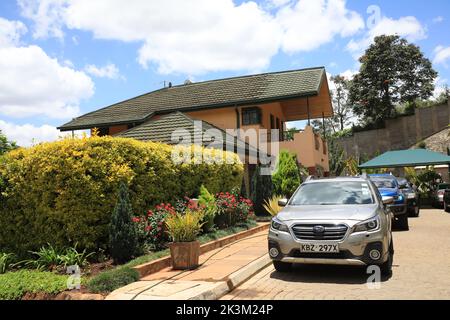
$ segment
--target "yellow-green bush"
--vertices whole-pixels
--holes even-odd
[[[23,256],[28,250],[34,250],[48,243],[58,247],[77,244],[84,249],[107,248],[109,218],[116,202],[117,191],[120,181],[125,181],[129,184],[131,203],[136,214],[144,213],[149,207],[161,202],[170,202],[180,197],[196,195],[202,183],[212,192],[228,191],[241,185],[243,168],[236,155],[231,155],[236,160],[234,164],[175,164],[171,157],[173,147],[161,143],[141,142],[129,139],[106,137],[94,137],[78,139],[65,139],[57,142],[41,144],[27,149],[20,149],[10,152],[0,160],[0,248]],[[203,154],[210,155],[217,152],[209,149],[202,149]]]

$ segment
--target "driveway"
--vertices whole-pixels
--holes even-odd
[[[380,281],[378,289],[368,289],[366,268],[335,266],[325,266],[297,265],[290,274],[276,272],[272,266],[266,268],[222,299],[255,299],[259,300],[284,299],[450,299],[450,215],[442,210],[427,209],[421,211],[420,218],[410,218],[410,231],[402,232],[394,232],[395,257],[392,277]]]

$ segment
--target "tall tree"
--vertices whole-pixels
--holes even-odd
[[[332,93],[333,110],[334,114],[332,118],[333,123],[338,129],[340,131],[344,130],[352,116],[352,106],[350,102],[349,95],[350,81],[342,76],[338,75],[331,78],[332,83],[333,81],[336,88]]]
[[[1,130],[0,131],[0,155],[4,154],[7,152],[17,148],[17,146],[15,142],[12,142],[8,141],[7,137],[3,134]]]
[[[438,73],[433,69],[432,64],[423,54],[419,47],[396,35],[383,35],[375,38],[374,42],[360,59],[361,65],[359,72],[354,78],[350,90],[350,101],[354,106],[353,110],[355,114],[363,118],[364,124],[376,123],[395,115],[395,105],[399,103],[407,103],[414,104],[417,99],[428,99],[432,95],[434,88],[434,81]]]
[[[330,80],[334,83],[335,89],[329,91],[332,98],[333,116],[325,119],[324,121],[316,119],[312,121],[312,125],[316,133],[322,134],[326,138],[343,130],[349,125],[349,121],[353,115],[352,112],[352,105],[349,98],[349,90],[351,81],[342,76],[339,75],[331,77]]]

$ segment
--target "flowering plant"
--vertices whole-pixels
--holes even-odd
[[[247,220],[249,216],[253,215],[253,205],[252,201],[241,196],[236,192],[224,192],[216,194],[216,201],[217,211],[222,220],[226,217],[227,222],[221,221],[217,221],[222,227],[226,225],[230,226],[238,222],[242,222]]]
[[[151,247],[153,249],[161,249],[168,240],[168,236],[166,232],[166,226],[165,222],[168,217],[177,214],[174,208],[171,204],[160,203],[162,204],[155,206],[154,210],[149,210],[145,216],[137,217],[133,218],[133,220],[136,224],[138,232],[140,242]]]

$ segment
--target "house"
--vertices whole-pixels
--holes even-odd
[[[314,133],[310,124],[303,131],[294,134],[289,140],[285,138],[286,123],[290,121],[307,120],[309,124],[311,119],[333,116],[331,102],[325,67],[260,74],[193,83],[188,81],[182,85],[166,87],[98,110],[78,117],[58,128],[62,131],[71,131],[97,128],[100,135],[110,135],[172,143],[171,135],[175,129],[184,129],[190,132],[211,128],[222,130],[224,137],[232,135],[234,139],[245,142],[246,150],[261,150],[262,141],[268,143],[267,153],[273,150],[274,143],[278,144],[279,149],[286,149],[297,154],[299,162],[308,169],[311,174],[327,175],[329,171],[328,152],[325,141],[318,135]],[[257,134],[256,140],[242,134],[250,129]],[[233,133],[224,132],[228,129],[240,129]],[[273,139],[271,133],[278,132],[278,138]]]

